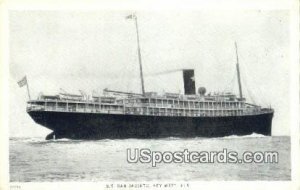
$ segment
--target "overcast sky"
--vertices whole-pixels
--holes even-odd
[[[275,115],[273,121],[273,135],[289,135],[289,60],[289,18],[288,11],[159,11],[153,12],[137,11],[140,36],[141,49],[145,79],[145,91],[172,92],[183,92],[182,73],[176,72],[152,77],[153,73],[186,68],[195,70],[197,88],[204,85],[208,92],[227,91],[238,92],[235,68],[236,58],[234,42],[237,41],[244,95],[248,101],[266,106],[272,106],[275,110]],[[61,88],[68,92],[80,94],[78,89],[90,93],[94,90],[100,93],[103,88],[136,92],[141,92],[139,73],[135,27],[133,21],[124,19],[131,11],[11,11],[9,15],[10,59],[10,136],[45,136],[49,131],[34,123],[26,112],[27,93],[25,88],[18,88],[17,81],[27,74],[31,96],[36,99],[40,91],[46,94],[57,94]]]

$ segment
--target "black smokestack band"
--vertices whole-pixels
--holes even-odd
[[[196,93],[195,90],[195,83],[194,70],[192,69],[186,69],[184,70],[183,71],[184,88],[184,93],[187,95],[194,95]]]

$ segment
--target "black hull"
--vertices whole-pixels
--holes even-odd
[[[113,114],[88,113],[68,112],[33,111],[32,111],[28,111],[29,114],[35,122],[49,129],[53,130],[53,134],[48,134],[47,139],[51,139],[54,133],[56,138],[85,139],[100,139],[109,138],[113,139],[132,138],[153,138],[176,137],[182,137],[186,138],[195,137],[220,137],[232,135],[248,135],[254,133],[266,135],[271,135],[271,129],[273,112],[254,115],[242,116],[210,117],[182,117],[160,116],[125,115]]]

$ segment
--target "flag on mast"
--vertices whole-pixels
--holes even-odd
[[[136,18],[135,14],[131,14],[127,16],[126,15],[126,19],[135,19]]]
[[[30,96],[29,87],[27,80],[26,74],[21,80],[17,82],[20,88],[21,87],[22,87],[26,85],[27,87],[27,91],[29,100],[31,100]]]
[[[19,87],[23,87],[23,86],[27,85],[27,79],[25,75],[19,82],[18,80],[18,83]]]

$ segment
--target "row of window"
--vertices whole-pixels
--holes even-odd
[[[203,103],[197,104],[192,104],[188,105],[188,104],[183,105],[175,104],[155,104],[148,103],[146,104],[133,104],[129,106],[136,107],[149,107],[166,108],[188,108],[192,109],[194,108],[198,109],[200,108],[215,109],[219,109],[224,108],[222,109],[231,108],[243,108],[244,106],[244,104],[209,104],[201,104]]]
[[[144,106],[165,107],[171,107],[192,108],[205,108],[209,107],[213,108],[218,107],[225,107],[223,108],[230,107],[242,107],[245,105],[244,102],[216,102],[212,101],[208,102],[188,101],[169,100],[153,99],[131,99],[129,100],[125,100],[123,101],[128,101],[125,105],[126,107],[126,104],[130,104],[132,106]],[[72,106],[82,107],[91,106],[95,106],[93,105],[99,106],[99,104],[83,103],[77,103],[57,102],[35,102],[34,105],[40,105],[44,106],[45,104],[48,106],[67,106],[65,105]],[[121,104],[111,104],[106,106],[121,106],[124,104],[120,101],[118,102]],[[103,107],[106,104],[102,104]]]
[[[241,115],[243,114],[243,110],[227,110],[229,111],[223,110],[179,110],[171,109],[163,110],[163,111],[158,109],[152,108],[147,109],[143,108],[139,109],[140,108],[132,109],[129,108],[125,110],[127,114],[149,115],[168,116],[226,116]]]
[[[84,112],[103,112],[112,113],[114,112],[130,114],[150,115],[183,116],[207,116],[230,115],[234,115],[251,114],[252,112],[256,112],[259,111],[254,109],[250,109],[228,110],[223,109],[221,110],[201,110],[185,109],[181,109],[159,108],[150,108],[130,107],[126,107],[124,110],[124,107],[120,106],[99,105],[95,105],[95,108],[92,104],[86,107],[83,105],[77,105],[77,108],[75,105],[65,106],[67,105],[63,106],[59,105],[61,106],[38,106],[44,109],[48,111],[64,111],[77,112],[75,111]],[[33,106],[36,108],[37,106]]]
[[[111,105],[91,104],[67,104],[59,103],[59,104],[35,105],[34,106],[48,107],[46,108],[49,109],[53,109],[51,110],[58,109],[63,109],[74,110],[78,109],[82,110],[87,109],[95,109],[114,110],[121,110],[125,109],[123,105]],[[196,107],[197,106],[191,107],[192,106],[187,107],[183,106],[176,106],[176,105],[165,107],[161,107],[158,105],[152,105],[152,107],[137,107],[139,106],[133,107],[125,107],[127,109],[136,109],[136,111],[141,111],[142,109],[147,110],[147,108],[151,110],[154,109],[159,110],[159,109],[164,111],[165,110],[185,108],[191,109],[214,109],[218,110],[235,109],[241,108],[243,107],[238,107],[238,105],[230,106],[229,105],[224,107],[219,106],[215,107],[212,105],[204,105]]]
[[[125,104],[134,104],[139,105],[141,104],[146,106],[151,105],[158,105],[165,106],[170,105],[188,107],[200,107],[215,106],[213,107],[219,106],[219,107],[239,106],[243,104],[244,103],[238,102],[222,102],[208,101],[210,102],[188,101],[170,100],[151,99],[130,99],[132,100],[127,100],[126,99]]]

